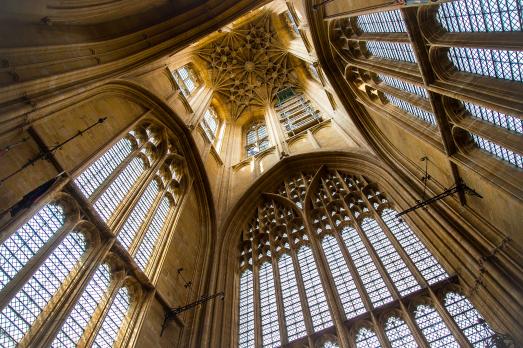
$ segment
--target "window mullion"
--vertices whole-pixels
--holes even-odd
[[[64,225],[57,231],[53,235],[28,261],[16,275],[0,292],[0,311],[3,311],[5,307],[34,274],[60,244],[67,235],[72,232],[73,227],[75,226],[78,220],[74,220],[66,221]]]
[[[259,278],[260,274],[259,270],[260,266],[256,245],[254,245],[254,237],[253,240],[252,252],[253,276],[253,289],[254,297],[253,301],[254,311],[254,319],[255,341],[255,347],[262,347],[262,343],[263,341],[262,337],[261,318],[261,310],[260,287],[260,283]],[[259,205],[256,210],[258,217],[261,221],[261,208]]]
[[[291,251],[290,253],[293,265],[295,275],[297,282],[298,289],[300,297],[300,301],[306,327],[307,335],[310,336],[314,333],[311,314],[309,308],[308,304],[304,285],[302,279],[303,279],[300,268],[296,253],[298,246],[294,246],[293,242],[290,240],[293,238],[289,238],[289,242],[291,243]]]
[[[280,341],[281,345],[288,343],[288,335],[286,326],[285,321],[285,313],[283,303],[282,292],[281,294],[282,285],[280,281],[280,275],[278,261],[278,257],[271,257],[271,261],[272,267],[273,277],[275,288],[276,301],[277,305],[279,329],[280,333]],[[276,255],[276,251],[273,242],[271,234],[269,235],[270,243],[271,255]]]
[[[105,299],[97,307],[84,331],[84,333],[79,341],[78,347],[91,347],[104,321],[106,315],[107,315],[115,297],[119,289],[123,286],[125,278],[125,271],[119,271],[117,272],[112,272],[111,277],[113,278],[110,285],[107,290]]]
[[[454,337],[461,347],[472,347],[472,346],[466,337],[463,332],[456,323],[452,317],[445,308],[439,296],[433,289],[429,287],[429,293],[434,307],[441,317]]]
[[[88,202],[95,202],[107,189],[114,181],[116,178],[131,161],[137,156],[138,156],[143,146],[143,144],[133,150],[114,170],[104,181],[88,198]]]
[[[410,312],[407,306],[402,298],[399,302],[403,314],[402,318],[406,323],[410,330],[419,347],[426,348],[430,348],[429,344],[426,340],[423,334],[416,324],[411,311]]]
[[[373,328],[376,335],[381,345],[381,347],[387,348],[391,348],[390,342],[389,341],[386,335],[384,330],[384,326],[381,322],[379,317],[377,317],[376,313],[372,312],[371,311],[370,316],[374,327]]]

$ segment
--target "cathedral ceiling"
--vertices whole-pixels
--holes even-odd
[[[211,87],[224,98],[225,103],[229,105],[231,117],[235,119],[239,118],[244,111],[263,106],[271,102],[278,91],[283,88],[295,85],[295,76],[288,52],[278,37],[274,22],[277,18],[273,17],[269,11],[262,11],[250,21],[237,27],[233,26],[223,31],[216,39],[202,47],[198,52],[199,57],[205,61],[210,72]]]

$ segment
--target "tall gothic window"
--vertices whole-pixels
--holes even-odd
[[[246,145],[245,147],[247,156],[251,156],[256,154],[265,150],[269,147],[269,139],[267,129],[265,124],[260,122],[255,122],[248,127],[245,135],[246,139]]]
[[[280,118],[280,122],[283,128],[286,132],[288,136],[292,136],[322,121],[320,111],[314,108],[310,100],[306,98],[303,94],[298,93],[291,88],[286,88],[277,93],[276,98],[277,102],[275,108]]]
[[[324,170],[315,176],[317,183],[312,185],[312,173],[301,173],[286,180],[274,196],[263,198],[250,222],[245,226],[240,243],[240,263],[238,335],[239,346],[273,347],[292,343],[297,346],[307,343],[310,338],[321,341],[323,347],[336,347],[331,335],[344,331],[355,347],[380,347],[383,339],[392,347],[411,347],[422,346],[427,342],[433,347],[456,346],[465,339],[474,347],[492,343],[494,333],[483,321],[481,315],[463,294],[456,282],[456,277],[451,277],[406,222],[397,219],[393,204],[379,188],[365,177],[344,172]],[[437,298],[427,296],[421,288],[428,288],[438,294]],[[334,316],[341,316],[343,323],[335,324]],[[254,334],[258,330],[261,334],[258,339]],[[309,197],[310,202],[304,202],[305,197]],[[423,335],[414,334],[413,329]]]
[[[193,70],[190,65],[186,65],[173,71],[173,75],[180,88],[182,93],[186,97],[190,96],[197,87],[197,79],[195,74]]]
[[[211,107],[209,107],[205,112],[202,121],[201,120],[201,125],[208,139],[212,142],[215,140],[217,134],[219,122],[215,109]]]
[[[183,186],[182,161],[175,143],[161,126],[146,121],[115,143],[76,177],[64,190],[52,194],[51,200],[19,227],[0,241],[0,347],[30,346],[37,344],[50,344],[54,347],[67,347],[79,345],[112,346],[125,331],[133,328],[131,309],[142,301],[140,285],[131,288],[129,284],[139,284],[135,273],[120,256],[122,251],[127,251],[127,258],[134,258],[147,277],[151,277],[160,259],[170,232],[169,221]],[[80,214],[78,206],[87,204],[99,215]],[[53,327],[54,332],[43,334],[47,325],[63,320],[61,327]],[[105,260],[99,265],[100,252],[109,253]],[[72,299],[76,301],[69,308],[61,306]],[[114,241],[118,253],[108,252]],[[130,213],[122,220],[124,205]],[[76,199],[77,189],[85,197]],[[121,227],[115,228],[118,219]],[[105,224],[103,231],[97,227]],[[117,238],[108,236],[108,232]]]

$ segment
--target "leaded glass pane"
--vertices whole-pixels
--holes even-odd
[[[120,329],[130,306],[130,298],[128,289],[125,287],[121,287],[118,291],[100,329],[97,334],[93,346],[102,348],[108,347],[112,347],[117,338]]]
[[[418,107],[401,99],[387,93],[384,93],[385,97],[387,98],[389,102],[399,108],[413,116],[427,123],[432,125],[436,125],[436,122],[434,114]]]
[[[260,125],[258,128],[258,138],[260,139],[265,137],[266,136],[267,136],[266,126],[264,125]]]
[[[239,315],[239,348],[249,348],[254,346],[254,304],[253,281],[253,275],[250,270],[246,270],[240,277]]]
[[[86,197],[89,198],[94,191],[110,176],[117,167],[132,151],[132,145],[130,140],[126,138],[123,138],[110,148],[106,153],[93,163],[75,179],[75,183]]]
[[[479,148],[493,155],[498,158],[508,162],[514,165],[519,168],[523,168],[523,158],[520,154],[516,153],[509,149],[503,147],[495,143],[476,134],[470,133],[474,141]]]
[[[506,129],[523,135],[523,120],[513,116],[508,115],[474,104],[466,102],[462,102],[464,107],[473,117],[477,118]]]
[[[278,347],[280,344],[280,338],[278,320],[278,313],[276,301],[275,287],[273,278],[272,267],[270,263],[266,262],[260,267],[259,274],[260,301],[261,317],[261,324],[263,347]]]
[[[357,22],[358,26],[363,32],[382,33],[399,33],[407,31],[403,20],[401,14],[399,10],[392,10],[394,11],[379,12],[363,15],[357,16]]]
[[[426,89],[399,79],[388,76],[389,75],[378,74],[378,77],[386,84],[390,86],[410,93],[415,94],[426,99],[429,97]]]
[[[106,223],[112,215],[114,211],[128,193],[138,178],[144,172],[144,163],[141,158],[135,157],[131,161],[97,200],[93,206],[103,219]]]
[[[256,137],[256,130],[252,130],[247,133],[247,144],[251,144],[255,143],[257,138]]]
[[[386,236],[375,219],[365,218],[361,226],[366,235],[381,261],[396,288],[402,296],[404,296],[421,288],[420,287],[416,280],[390,241]]]
[[[337,344],[334,342],[327,341],[329,342],[325,342],[322,346],[322,348],[339,348],[338,344]]]
[[[376,348],[381,347],[379,340],[376,335],[372,330],[365,328],[361,328],[357,333],[355,339],[356,337],[356,348]]]
[[[392,348],[414,348],[419,347],[415,340],[409,328],[405,322],[401,319],[397,317],[391,317],[386,320],[385,326],[385,332],[388,339],[390,343]]]
[[[142,270],[145,270],[148,263],[152,255],[153,251],[161,232],[163,228],[170,209],[170,203],[168,198],[164,197],[161,201],[157,210],[145,233],[144,237],[136,253],[135,257],[136,263],[140,266]]]
[[[360,295],[339,247],[336,240],[333,236],[327,236],[323,239],[322,244],[323,250],[329,266],[330,271],[335,283],[337,292],[344,309],[347,320],[363,313],[366,311]]]
[[[312,321],[313,325],[314,331],[318,331],[332,325],[332,321],[322,284],[313,256],[312,251],[309,247],[301,247],[298,252],[297,256],[302,276]]]
[[[448,57],[459,71],[467,72],[480,75],[519,82],[523,82],[523,51],[484,49],[456,47],[450,47],[448,53]]]
[[[367,49],[370,53],[373,56],[386,59],[393,60],[415,63],[417,62],[412,46],[408,43],[395,42],[379,41],[367,41],[366,44]]]
[[[153,203],[155,198],[159,191],[157,180],[153,180],[149,184],[132,211],[122,228],[117,237],[118,239],[126,249],[129,249],[133,240],[149,212],[153,211]]]
[[[306,335],[306,329],[303,316],[298,288],[294,271],[294,267],[292,262],[292,258],[288,255],[284,253],[281,257],[278,263],[279,270],[282,287],[281,291],[282,295],[285,319],[288,336],[288,340],[291,341]]]
[[[207,110],[204,115],[202,122],[202,125],[206,134],[211,142],[216,137],[216,133],[218,124],[217,121],[216,117],[213,112],[214,111],[208,110]]]
[[[78,233],[69,233],[60,244],[44,262],[27,282],[10,301],[0,314],[0,346],[3,347],[15,347],[29,330],[33,323],[48,303],[78,262],[85,251],[87,246],[84,235]]]
[[[437,15],[437,19],[447,31],[452,32],[517,32],[522,30],[523,1],[519,0],[461,0],[446,2],[440,5]]]
[[[26,264],[48,241],[63,225],[65,220],[64,212],[61,206],[54,204],[48,204],[39,210],[35,215],[8,238],[0,245],[0,290],[4,288]]]
[[[429,251],[418,238],[406,223],[402,223],[395,217],[396,212],[390,209],[384,209],[382,213],[382,218],[385,223],[400,245],[416,266],[425,279],[430,285],[445,279],[449,277],[443,268]]]
[[[260,151],[262,151],[268,148],[269,146],[269,141],[267,140],[265,140],[261,142],[259,147],[260,149]]]
[[[444,304],[446,308],[469,341],[474,347],[483,347],[488,346],[494,334],[493,330],[484,321],[482,317],[467,298],[455,292],[450,292],[445,295]]]
[[[54,341],[52,345],[53,348],[64,347],[73,347],[77,345],[84,331],[92,317],[97,307],[106,298],[111,276],[109,266],[103,263],[97,270],[85,289],[80,298],[69,315]]]
[[[373,305],[376,307],[380,306],[393,300],[393,299],[385,283],[357,232],[354,228],[345,227],[342,231],[342,237],[356,268],[367,293]]]
[[[426,305],[418,305],[414,312],[416,322],[418,326],[431,348],[448,347],[453,347],[458,348],[459,346],[455,339],[439,314],[433,307]]]

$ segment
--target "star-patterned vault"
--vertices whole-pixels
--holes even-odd
[[[270,11],[265,11],[246,24],[223,33],[215,40],[198,50],[198,56],[206,62],[211,73],[211,85],[215,92],[220,93],[224,98],[225,102],[229,104],[231,116],[236,119],[249,107],[266,105],[272,101],[276,93],[281,89],[295,85],[295,79],[288,52],[278,39]]]

